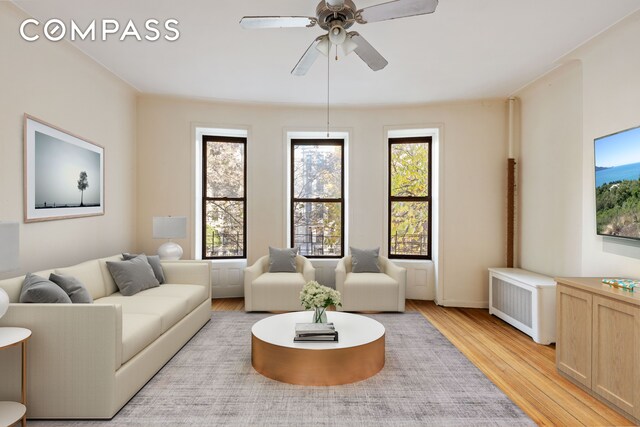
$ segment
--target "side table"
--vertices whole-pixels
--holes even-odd
[[[27,342],[32,333],[29,329],[16,327],[0,327],[0,350],[15,346],[20,344],[22,352],[22,363],[21,402],[0,401],[0,426],[9,426],[21,420],[21,425],[26,427],[26,380]]]

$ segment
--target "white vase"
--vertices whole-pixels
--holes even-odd
[[[4,289],[0,288],[0,318],[2,318],[8,309],[10,301],[8,295]]]

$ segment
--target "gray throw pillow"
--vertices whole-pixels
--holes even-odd
[[[132,259],[120,262],[106,261],[107,267],[122,295],[127,296],[131,296],[144,290],[159,286],[159,283],[155,276],[153,271],[145,255],[140,255]]]
[[[54,274],[56,273],[51,273],[49,277],[50,281],[58,285],[69,297],[72,303],[93,303],[93,299],[82,282],[72,276]]]
[[[299,248],[292,248],[280,249],[269,247],[269,272],[296,272],[296,256]]]
[[[350,247],[350,251],[352,259],[352,273],[362,273],[366,272],[379,273],[381,272],[378,262],[379,251],[379,247],[374,249],[361,249]]]
[[[144,254],[140,254],[146,256],[147,260],[151,267],[157,280],[158,280],[159,284],[165,284],[165,279],[160,259],[158,255],[149,256]],[[123,253],[122,256],[124,260],[130,260],[140,255],[137,254]]]
[[[71,300],[64,290],[56,284],[42,277],[28,273],[26,276],[21,289],[19,300],[20,303],[71,303]]]

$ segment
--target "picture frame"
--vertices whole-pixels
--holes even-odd
[[[24,118],[24,222],[27,223],[104,215],[105,211],[104,182],[104,147],[29,115],[25,113]]]

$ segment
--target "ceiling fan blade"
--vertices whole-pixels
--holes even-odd
[[[308,71],[314,63],[320,54],[321,54],[317,47],[326,36],[320,36],[314,40],[293,69],[292,68],[291,74],[298,76],[304,76]]]
[[[438,4],[438,0],[396,0],[376,5],[365,8],[358,11],[358,22],[362,24],[382,21],[425,14],[429,14],[434,12]]]
[[[289,28],[312,27],[318,22],[315,18],[299,16],[289,16],[285,17],[279,16],[245,16],[240,21],[240,25],[245,29],[279,28]]]
[[[378,71],[384,68],[388,65],[388,61],[367,41],[357,32],[352,32],[348,34],[352,37],[350,38],[359,46],[353,51],[374,71]]]

